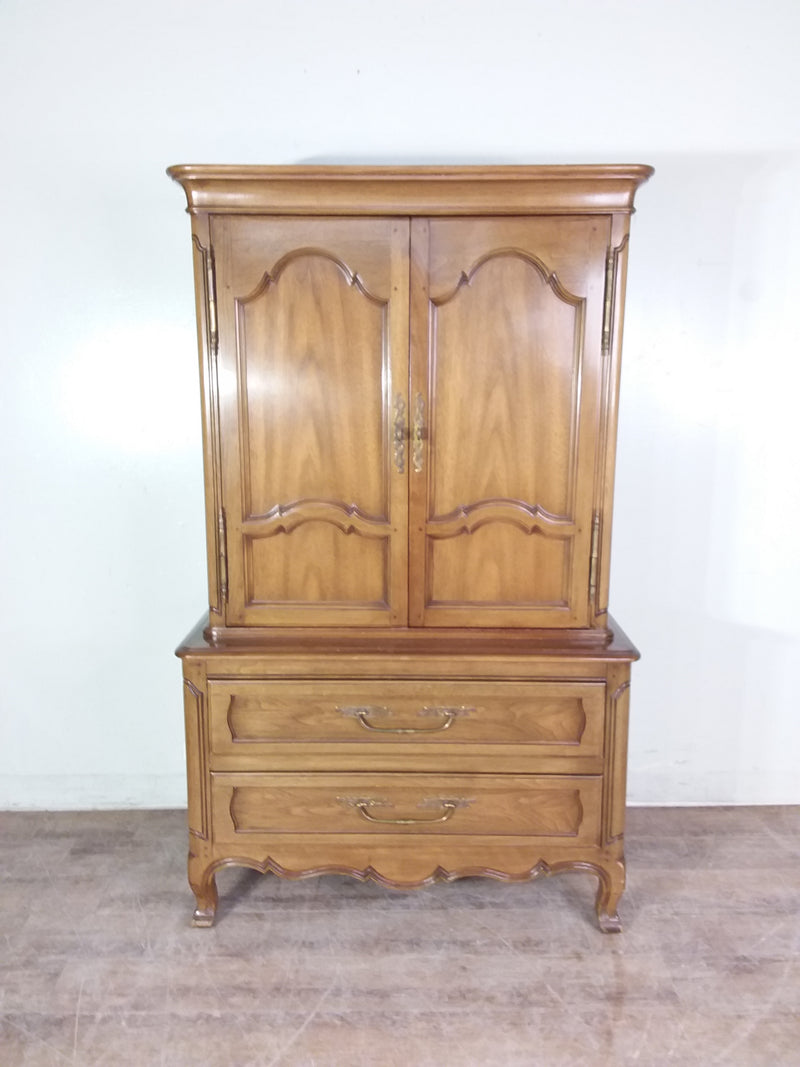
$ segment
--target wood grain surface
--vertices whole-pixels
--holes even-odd
[[[621,341],[630,216],[636,187],[653,173],[649,167],[242,168],[170,167],[186,193],[192,224],[203,409],[209,614],[183,645],[191,886],[196,898],[194,925],[211,926],[217,906],[216,871],[237,864],[295,879],[336,872],[402,889],[478,874],[512,882],[572,869],[597,877],[596,915],[602,931],[620,929],[617,905],[625,884],[624,818],[630,664],[639,654],[607,614]]]

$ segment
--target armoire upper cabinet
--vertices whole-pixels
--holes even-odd
[[[628,224],[635,188],[651,173],[646,167],[574,168],[452,168],[413,173],[327,168],[173,168],[186,190],[194,225],[198,294],[202,296],[209,554],[212,627],[334,626],[367,627],[603,628],[605,624],[619,348]],[[482,192],[492,210],[481,213]]]

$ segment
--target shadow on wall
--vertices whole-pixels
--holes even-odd
[[[800,270],[794,250],[800,241],[800,212],[796,205],[800,155],[649,158],[657,174],[638,194],[631,246],[617,482],[612,608],[645,653],[634,675],[629,793],[632,803],[800,803],[796,767],[800,736],[792,676],[800,656],[800,629],[795,606],[800,600],[800,568],[797,564],[796,533],[800,523],[800,485],[791,456],[796,455],[794,365],[800,345],[795,306]]]

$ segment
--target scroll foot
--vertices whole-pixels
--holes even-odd
[[[214,922],[216,907],[210,907],[202,908],[198,907],[193,914],[191,925],[197,928],[207,928],[212,926]]]
[[[617,907],[625,886],[625,870],[623,861],[611,863],[609,868],[602,868],[602,873],[598,872],[599,876],[599,882],[595,905],[596,914],[600,930],[604,933],[620,933],[622,929]]]
[[[617,912],[610,914],[606,911],[598,909],[597,914],[598,922],[600,929],[603,933],[620,933],[622,929],[621,921]]]
[[[194,912],[191,925],[198,928],[205,928],[213,926],[218,900],[218,895],[214,873],[202,865],[202,859],[190,852],[189,859],[189,883],[195,897],[197,906]]]

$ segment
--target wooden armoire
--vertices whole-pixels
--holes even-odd
[[[238,864],[294,879],[335,871],[400,889],[479,874],[514,882],[566,869],[598,876],[597,915],[603,931],[618,930],[617,904],[624,885],[623,843],[630,664],[639,654],[607,613],[621,334],[630,218],[636,189],[653,172],[646,166],[484,167],[283,167],[175,166],[168,173],[184,187],[191,217],[203,408],[209,612],[182,645],[188,773],[189,880],[197,902],[195,925],[214,922],[217,869]]]

